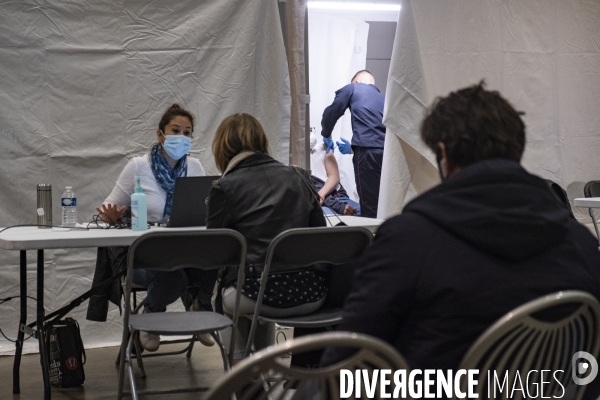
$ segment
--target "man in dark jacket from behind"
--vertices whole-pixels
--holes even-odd
[[[443,182],[406,205],[402,214],[386,221],[378,230],[374,242],[357,267],[352,291],[345,303],[343,321],[338,330],[369,334],[389,342],[404,356],[413,369],[456,369],[468,349],[481,334],[497,320],[518,306],[542,296],[564,290],[582,290],[600,298],[600,258],[597,242],[587,228],[577,222],[549,189],[545,181],[527,172],[520,164],[525,144],[525,127],[518,113],[499,93],[485,90],[482,83],[452,93],[436,101],[421,127],[422,140],[435,152]],[[331,348],[324,355],[322,364],[327,365],[345,357],[342,350]],[[589,386],[585,396],[594,394]]]

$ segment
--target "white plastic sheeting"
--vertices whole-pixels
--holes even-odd
[[[310,109],[310,126],[316,129],[315,134],[319,142],[322,142],[321,131],[321,121],[324,109],[334,100],[335,91],[350,83],[351,78],[356,72],[365,68],[369,25],[359,18],[352,16],[346,16],[341,18],[329,13],[313,11],[309,9],[309,80],[311,98]],[[351,155],[343,155],[336,148],[335,155],[340,171],[340,177],[341,183],[353,200],[358,201]],[[337,142],[342,136],[351,142],[352,134],[350,114],[348,110],[343,117],[339,119],[332,133],[332,138]]]
[[[384,112],[384,123],[387,129],[385,142],[378,212],[378,218],[386,218],[400,212],[404,204],[439,181],[437,170],[433,165],[435,157],[419,137],[419,125],[428,106],[427,90],[421,62],[419,43],[412,12],[411,3],[408,1],[403,4],[399,17],[388,79]]]
[[[414,1],[406,0],[402,3],[388,83],[384,122],[388,128],[379,211],[380,219],[400,212],[405,202],[438,181],[436,169],[430,161],[434,159],[419,139],[419,125],[425,110],[434,98],[485,78],[489,89],[499,90],[517,109],[525,112],[527,142],[523,163],[529,171],[561,184],[567,191],[571,200],[583,196],[583,186],[587,181],[600,178],[600,2],[581,0],[440,0]],[[587,210],[574,210],[577,218],[586,219]]]
[[[53,184],[54,224],[60,221],[59,198],[66,185],[72,185],[78,198],[78,221],[89,221],[94,210],[109,193],[128,158],[145,153],[155,141],[160,116],[171,103],[178,102],[197,117],[191,155],[200,159],[209,174],[217,173],[210,148],[215,129],[224,117],[236,112],[246,112],[255,115],[264,126],[274,156],[287,164],[289,157],[289,82],[279,16],[276,0],[219,0],[163,2],[148,2],[140,0],[86,0],[51,2],[28,0],[0,3],[0,226],[35,223],[36,183]],[[95,249],[45,251],[46,276],[45,299],[48,310],[54,309],[90,288],[95,264]],[[81,324],[83,339],[87,347],[118,343],[121,333],[120,316],[113,305],[106,324],[85,321],[86,303],[70,314]],[[0,298],[19,294],[18,252],[0,251]],[[11,337],[16,337],[19,303],[14,300],[0,306],[0,328]],[[28,293],[35,297],[35,252],[29,252]],[[0,354],[13,352],[14,346],[1,338]],[[35,301],[28,300],[28,319],[34,318]],[[37,349],[37,341],[29,340],[25,351]]]

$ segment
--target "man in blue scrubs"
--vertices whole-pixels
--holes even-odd
[[[351,143],[343,138],[337,144],[341,154],[353,154],[353,162],[357,191],[359,196],[362,216],[376,218],[377,214],[384,143],[386,129],[382,122],[384,102],[384,97],[376,86],[374,78],[369,71],[361,70],[355,74],[350,83],[337,91],[333,103],[325,109],[322,119],[322,131],[323,141],[328,145],[327,152],[334,149],[334,143],[330,136],[337,121],[349,107],[351,114],[351,119],[353,135]]]

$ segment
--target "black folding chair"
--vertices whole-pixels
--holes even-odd
[[[361,227],[329,227],[325,228],[300,228],[287,230],[275,237],[269,246],[267,253],[255,310],[252,316],[252,323],[245,353],[246,357],[251,351],[258,323],[276,323],[283,326],[298,328],[330,328],[340,323],[342,318],[342,304],[335,304],[327,303],[317,312],[304,316],[281,318],[274,318],[261,315],[260,311],[262,306],[265,289],[270,274],[294,271],[309,268],[318,264],[340,265],[349,263],[358,259],[373,239],[373,235],[368,229]]]
[[[235,342],[235,337],[241,289],[244,278],[244,269],[246,253],[246,243],[244,237],[236,231],[225,229],[216,229],[212,230],[198,230],[150,232],[139,237],[130,247],[127,260],[127,273],[124,322],[119,375],[118,399],[122,399],[125,368],[127,363],[132,397],[138,399],[132,366],[132,348],[136,332],[145,331],[153,334],[169,336],[178,335],[195,335],[209,332],[220,348],[225,371],[229,369],[231,363],[216,332],[232,326],[231,345]],[[133,269],[142,269],[161,271],[172,271],[184,268],[196,268],[204,270],[215,270],[224,267],[238,267],[238,295],[236,299],[236,309],[232,320],[220,314],[206,311],[196,312],[169,312],[138,314],[131,314],[131,298]],[[139,362],[139,348],[136,354]]]
[[[557,183],[551,180],[547,179],[544,180],[548,183],[548,184],[551,190],[557,197],[561,204],[563,204],[569,211],[573,216],[572,211],[568,196],[566,190],[563,188]]]

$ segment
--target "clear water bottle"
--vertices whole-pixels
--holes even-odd
[[[62,207],[62,226],[69,227],[75,227],[77,222],[76,199],[75,193],[73,191],[71,186],[66,186],[66,191],[62,195],[61,203]]]

